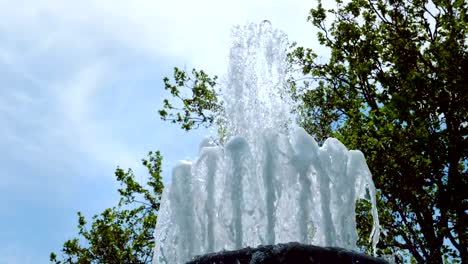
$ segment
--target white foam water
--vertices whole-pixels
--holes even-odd
[[[199,157],[194,161],[182,161],[173,169],[171,185],[164,190],[155,233],[154,263],[183,263],[195,256],[212,252],[296,241],[321,246],[334,246],[355,250],[358,237],[355,218],[355,203],[358,198],[369,198],[372,204],[373,228],[371,237],[374,248],[379,238],[379,228],[374,185],[363,154],[356,150],[349,150],[335,138],[329,138],[321,146],[301,128],[293,127],[291,120],[291,100],[287,93],[287,68],[286,61],[287,39],[285,34],[272,28],[267,20],[258,25],[251,24],[233,29],[233,38],[227,80],[221,95],[225,105],[225,121],[230,138],[224,146],[219,146],[207,139],[200,144]]]

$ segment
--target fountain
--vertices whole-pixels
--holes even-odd
[[[376,209],[375,188],[363,154],[359,151],[349,150],[335,138],[329,138],[321,146],[301,128],[294,127],[291,112],[292,101],[288,95],[286,86],[287,68],[286,53],[288,42],[285,34],[272,28],[268,21],[263,21],[260,25],[250,24],[244,27],[235,27],[232,32],[233,42],[230,52],[228,73],[221,95],[225,105],[224,122],[229,132],[227,144],[220,146],[207,139],[200,144],[199,157],[194,161],[180,161],[173,170],[171,185],[164,190],[155,233],[156,241],[154,263],[185,263],[195,256],[223,250],[230,250],[291,242],[356,250],[357,235],[355,217],[355,201],[360,198],[369,198],[372,204],[373,230],[370,238],[375,248],[379,238],[379,223]]]

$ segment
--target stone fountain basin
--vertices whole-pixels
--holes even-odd
[[[332,247],[321,247],[310,245],[301,244],[297,242],[292,242],[283,244],[261,246],[254,248],[249,247],[237,250],[229,251],[224,251],[197,256],[186,264],[276,264],[341,264],[355,263],[364,264],[388,264],[388,262],[382,259],[368,256],[363,254],[340,248]]]

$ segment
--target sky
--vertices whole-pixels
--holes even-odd
[[[210,131],[204,130],[185,132],[178,127],[159,120],[157,112],[168,93],[164,92],[162,78],[171,75],[173,67],[202,69],[211,75],[222,76],[226,73],[230,30],[234,26],[269,19],[272,25],[288,34],[290,40],[309,47],[316,45],[314,27],[306,21],[309,9],[315,6],[316,1],[250,0],[225,1],[207,0],[194,1],[184,0],[163,1],[149,0],[94,0],[69,1],[57,0],[0,0],[0,111],[0,264],[48,263],[50,251],[59,252],[64,241],[77,235],[77,211],[81,211],[88,218],[117,203],[118,197],[114,172],[117,166],[134,169],[137,179],[144,180],[146,174],[140,160],[150,151],[160,150],[164,156],[163,167],[164,181],[170,181],[170,170],[179,159],[196,158],[199,143]]]

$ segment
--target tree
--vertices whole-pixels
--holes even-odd
[[[92,263],[127,263],[144,264],[152,263],[153,251],[155,245],[153,235],[157,220],[157,213],[160,207],[160,201],[163,189],[161,164],[162,160],[162,155],[158,152],[149,152],[148,159],[142,159],[143,165],[147,168],[150,176],[146,188],[137,182],[131,169],[126,172],[120,168],[116,169],[115,175],[122,188],[117,189],[121,197],[117,206],[105,210],[99,215],[93,215],[89,231],[89,226],[84,216],[78,211],[78,233],[80,237],[66,241],[63,246],[61,259],[56,253],[50,253],[50,261],[57,264]],[[215,122],[216,118],[222,111],[222,107],[217,98],[214,88],[217,77],[212,78],[202,71],[193,70],[192,77],[175,67],[174,72],[175,85],[171,84],[169,78],[164,78],[165,89],[170,91],[172,96],[180,100],[181,108],[175,106],[165,99],[163,109],[158,112],[162,119],[174,123],[179,123],[184,131],[199,127],[200,125],[209,126]],[[184,87],[189,87],[193,97],[186,97],[180,90]]]
[[[218,95],[215,88],[217,79],[217,75],[211,78],[203,71],[192,70],[192,75],[187,74],[186,72],[175,67],[173,80],[175,84],[172,84],[170,79],[167,77],[164,78],[165,90],[170,91],[172,97],[178,100],[172,103],[167,99],[163,100],[163,109],[159,110],[158,112],[162,120],[180,124],[181,128],[188,131],[201,125],[208,127],[217,121],[217,117],[222,113],[223,109],[221,102],[219,102]],[[187,92],[191,95],[187,96]]]
[[[115,174],[121,186],[118,190],[121,197],[117,206],[105,210],[99,215],[94,215],[90,227],[83,215],[78,211],[78,233],[80,237],[66,241],[63,246],[61,260],[57,259],[57,254],[51,252],[50,261],[57,264],[71,264],[77,263],[81,264],[92,263],[121,264],[119,263],[146,264],[152,263],[154,243],[153,234],[157,219],[157,212],[160,206],[160,200],[163,189],[161,164],[162,160],[162,155],[158,152],[149,152],[147,160],[143,158],[142,163],[148,170],[150,176],[147,183],[147,189],[135,180],[132,170],[125,171],[118,167]]]
[[[295,47],[289,58],[308,79],[295,87],[296,99],[302,102],[298,112],[300,125],[320,139],[330,135],[338,138],[348,147],[362,150],[366,158],[380,192],[382,222],[386,235],[379,247],[407,250],[418,263],[442,263],[445,257],[465,263],[468,259],[468,173],[467,169],[468,141],[468,4],[464,1],[439,0],[435,1],[371,0],[352,0],[345,4],[341,0],[337,0],[337,10],[325,10],[320,1],[317,7],[310,11],[309,21],[319,29],[318,40],[332,51],[330,59],[326,64],[317,62],[317,56],[311,48]],[[327,27],[326,14],[332,14],[336,19]]]
[[[321,44],[331,50],[330,61],[320,64],[313,50],[293,45],[289,59],[303,77],[302,81],[292,79],[294,99],[299,102],[296,112],[299,124],[316,137],[319,142],[330,136],[336,137],[350,148],[359,149],[364,153],[378,189],[379,213],[384,234],[378,246],[381,254],[390,252],[410,254],[412,261],[420,263],[468,262],[468,169],[468,42],[467,38],[468,22],[468,2],[461,0],[419,0],[415,1],[393,0],[351,0],[345,4],[340,0],[336,0],[337,9],[326,11],[320,1],[310,12],[309,20],[319,31],[317,36]],[[369,249],[366,241],[362,239],[369,231],[368,203],[360,201],[357,206],[360,240],[358,244],[364,250]],[[190,89],[198,89],[199,94],[207,93],[215,97],[214,89],[215,83],[199,88],[192,78]],[[215,119],[216,113],[210,113],[214,108],[195,103],[202,108],[196,114],[206,110],[206,115]],[[166,86],[177,90],[185,86],[184,78],[175,78],[177,85]],[[174,121],[182,125],[191,118],[185,111],[185,117]],[[335,19],[331,24],[327,24],[327,14],[333,15]],[[203,100],[207,97],[194,94],[193,101]],[[197,122],[210,125],[205,119],[201,118]]]
[[[446,261],[467,263],[468,255],[468,126],[468,2],[461,0],[350,0],[345,4],[340,0],[336,0],[337,10],[325,10],[320,1],[310,12],[309,20],[319,30],[318,37],[321,44],[330,49],[331,54],[329,62],[320,63],[312,49],[293,46],[289,57],[290,61],[305,78],[304,82],[292,79],[294,99],[299,102],[296,112],[299,124],[320,141],[329,136],[337,137],[349,148],[359,149],[364,153],[378,189],[379,213],[384,234],[378,246],[381,253],[402,251],[411,254],[412,261],[420,263],[442,263]],[[121,175],[121,181],[126,187],[121,193],[123,199],[117,208],[108,209],[99,216],[95,216],[91,231],[85,230],[86,220],[79,214],[79,232],[87,242],[86,246],[80,246],[77,239],[67,241],[62,251],[65,255],[63,262],[56,260],[56,254],[51,254],[51,259],[57,263],[115,263],[119,262],[138,263],[134,252],[150,252],[153,246],[150,237],[146,234],[146,242],[140,242],[132,220],[145,211],[126,211],[121,206],[137,202],[132,194],[141,194],[147,200],[145,189],[136,186],[130,171]],[[191,76],[175,67],[173,84],[165,77],[165,86],[177,101],[172,103],[165,99],[160,118],[180,124],[183,129],[190,130],[201,125],[210,126],[215,124],[222,127],[217,118],[224,110],[216,92],[216,77],[212,78],[202,71],[193,70]],[[360,239],[359,246],[364,250],[369,248],[363,239],[369,231],[368,203],[359,202],[357,206]],[[326,24],[327,14],[333,15],[335,19],[330,25]],[[154,195],[161,195],[162,183],[155,187]],[[150,222],[146,227],[154,228],[156,216]],[[180,91],[187,87],[190,95],[186,96]],[[155,210],[159,209],[159,199],[157,204],[149,203]],[[150,258],[150,253],[143,253],[139,255]]]

